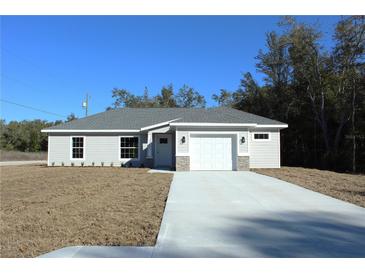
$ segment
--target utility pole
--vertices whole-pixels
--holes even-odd
[[[85,118],[88,114],[89,99],[92,97],[89,97],[88,92],[86,95],[86,98],[84,102],[83,100],[82,107],[85,108]]]

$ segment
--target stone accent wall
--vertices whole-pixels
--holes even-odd
[[[176,171],[189,171],[190,169],[190,157],[188,156],[176,156]]]
[[[248,171],[249,169],[249,156],[237,156],[237,170],[240,171]]]

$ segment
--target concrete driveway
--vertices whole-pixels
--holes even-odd
[[[45,255],[42,257],[365,257],[365,209],[300,187],[280,180],[250,172],[175,172],[156,245],[151,247],[68,247]]]
[[[179,172],[175,174],[154,253],[154,257],[365,257],[365,209],[303,188],[280,180],[250,172]]]

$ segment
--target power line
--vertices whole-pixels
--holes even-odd
[[[5,103],[11,104],[25,108],[31,109],[36,111],[41,112],[52,115],[58,116],[63,118],[67,118],[65,117],[67,116],[55,113],[40,109],[25,105],[10,101],[4,99],[0,99],[0,101],[4,102]]]
[[[24,81],[20,80],[16,78],[11,77],[3,73],[0,73],[1,76],[8,79],[12,81],[14,81],[21,84],[22,85],[30,88],[37,92],[46,93],[48,92],[41,90],[40,90],[37,88]]]

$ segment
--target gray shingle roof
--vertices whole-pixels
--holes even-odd
[[[270,125],[285,125],[284,123],[256,115],[230,108],[219,107],[219,108],[198,109],[186,108],[123,108],[107,111],[48,128],[46,130],[51,130],[55,129],[62,130],[107,130],[130,129],[139,130],[144,127],[177,119],[174,123],[184,122],[185,123],[252,123]]]

